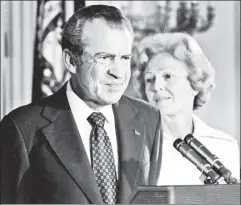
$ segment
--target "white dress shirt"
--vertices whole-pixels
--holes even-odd
[[[162,156],[162,162],[160,176],[157,185],[161,186],[172,185],[201,185],[203,184],[199,178],[201,175],[201,171],[198,170],[195,165],[191,163],[188,159],[184,158],[181,153],[180,153],[173,147],[173,143],[176,139],[164,132]],[[239,147],[237,142],[234,138],[219,130],[214,129],[210,127],[198,118],[197,116],[193,115],[194,131],[193,136],[199,140],[211,153],[217,156],[227,169],[228,168],[232,173],[232,176],[239,180],[240,180],[240,170]]]
[[[80,135],[86,151],[90,164],[91,164],[91,160],[90,139],[90,135],[92,128],[91,124],[88,122],[87,118],[94,112],[100,112],[105,116],[106,120],[104,126],[105,131],[106,131],[108,136],[109,136],[113,151],[116,169],[116,173],[118,178],[118,159],[117,140],[114,115],[111,105],[105,106],[97,110],[93,110],[81,99],[75,94],[71,86],[70,82],[68,82],[66,91],[67,93],[67,98],[75,121]]]

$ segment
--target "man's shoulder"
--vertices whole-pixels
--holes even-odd
[[[39,101],[28,103],[30,104],[23,105],[19,107],[14,109],[5,116],[5,118],[11,118],[16,122],[31,121],[34,123],[34,121],[38,120],[41,115],[42,112],[44,107],[49,105],[50,104],[49,102],[53,95],[52,95],[45,98],[38,100]]]
[[[30,127],[31,123],[32,125],[36,122],[37,122],[40,117],[43,107],[44,106],[39,103],[29,103],[29,104],[22,106],[19,107],[13,110],[4,117],[3,120],[5,119],[9,119],[13,121],[19,126],[26,124],[27,121]]]
[[[29,103],[29,104],[21,106],[17,108],[12,110],[8,115],[9,116],[15,119],[16,119],[26,116],[26,117],[31,116],[35,113],[39,113],[41,109],[42,105],[41,107],[40,104]]]
[[[44,98],[38,100],[38,101],[30,103],[26,105],[21,106],[11,111],[8,115],[8,116],[13,118],[14,119],[18,120],[18,119],[22,120],[28,118],[38,118],[41,114],[43,110],[44,107],[50,107],[58,109],[60,108],[64,105],[62,104],[67,102],[62,102],[66,99],[63,96],[63,94],[65,90],[63,89],[61,89],[61,90],[51,95]]]
[[[139,110],[139,112],[140,112],[147,117],[155,117],[156,119],[159,118],[160,112],[158,109],[149,103],[141,99],[139,99],[129,96],[125,95],[124,94],[122,98],[127,101],[133,106]]]
[[[133,96],[123,95],[123,98],[139,108],[150,110],[153,110],[155,112],[159,112],[158,109],[149,103],[141,99],[132,97]]]

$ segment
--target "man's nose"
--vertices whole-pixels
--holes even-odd
[[[122,65],[124,64],[120,62],[122,61],[120,60],[115,59],[112,63],[108,71],[108,74],[117,79],[119,78],[123,78],[124,77],[126,73],[129,68],[128,69],[126,65]]]

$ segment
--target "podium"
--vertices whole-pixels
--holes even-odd
[[[205,185],[195,185],[161,186],[143,186],[139,187],[135,195],[130,203],[133,204],[207,204],[205,203],[212,204],[240,204],[240,184],[239,184]]]

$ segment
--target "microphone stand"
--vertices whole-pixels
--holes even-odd
[[[200,177],[199,178],[205,185],[208,184],[225,184],[223,183],[224,179],[225,178],[218,176],[220,177],[216,179],[211,176],[208,175],[208,176],[203,173],[202,173]]]
[[[203,172],[199,178],[204,184],[234,184],[238,183],[237,179],[235,178],[230,175],[229,177],[226,177],[219,175],[219,178],[216,178],[216,179],[213,177],[209,175],[205,175]]]
[[[217,180],[212,180],[213,178],[210,179],[206,176],[204,175],[200,177],[201,181],[202,181],[205,183],[218,183],[218,184],[225,180],[226,184],[231,184],[238,183],[236,179],[230,175],[232,175],[232,172],[225,167],[220,161],[218,157],[217,157],[213,154],[199,141],[193,136],[194,135],[189,134],[184,138],[184,142],[193,148],[197,153],[198,154],[208,162],[216,173],[220,176]]]
[[[205,184],[232,184],[237,183],[237,180],[230,175],[233,173],[226,168],[221,163],[217,157],[214,162],[219,162],[217,167],[212,165],[214,164],[209,162],[211,161],[206,157],[190,143],[186,144],[185,139],[183,140],[179,138],[174,141],[173,146],[186,158],[195,165],[196,165],[197,169],[201,171],[202,175],[198,178]],[[201,146],[199,147],[203,147],[205,146]],[[190,144],[191,146],[188,145]]]

